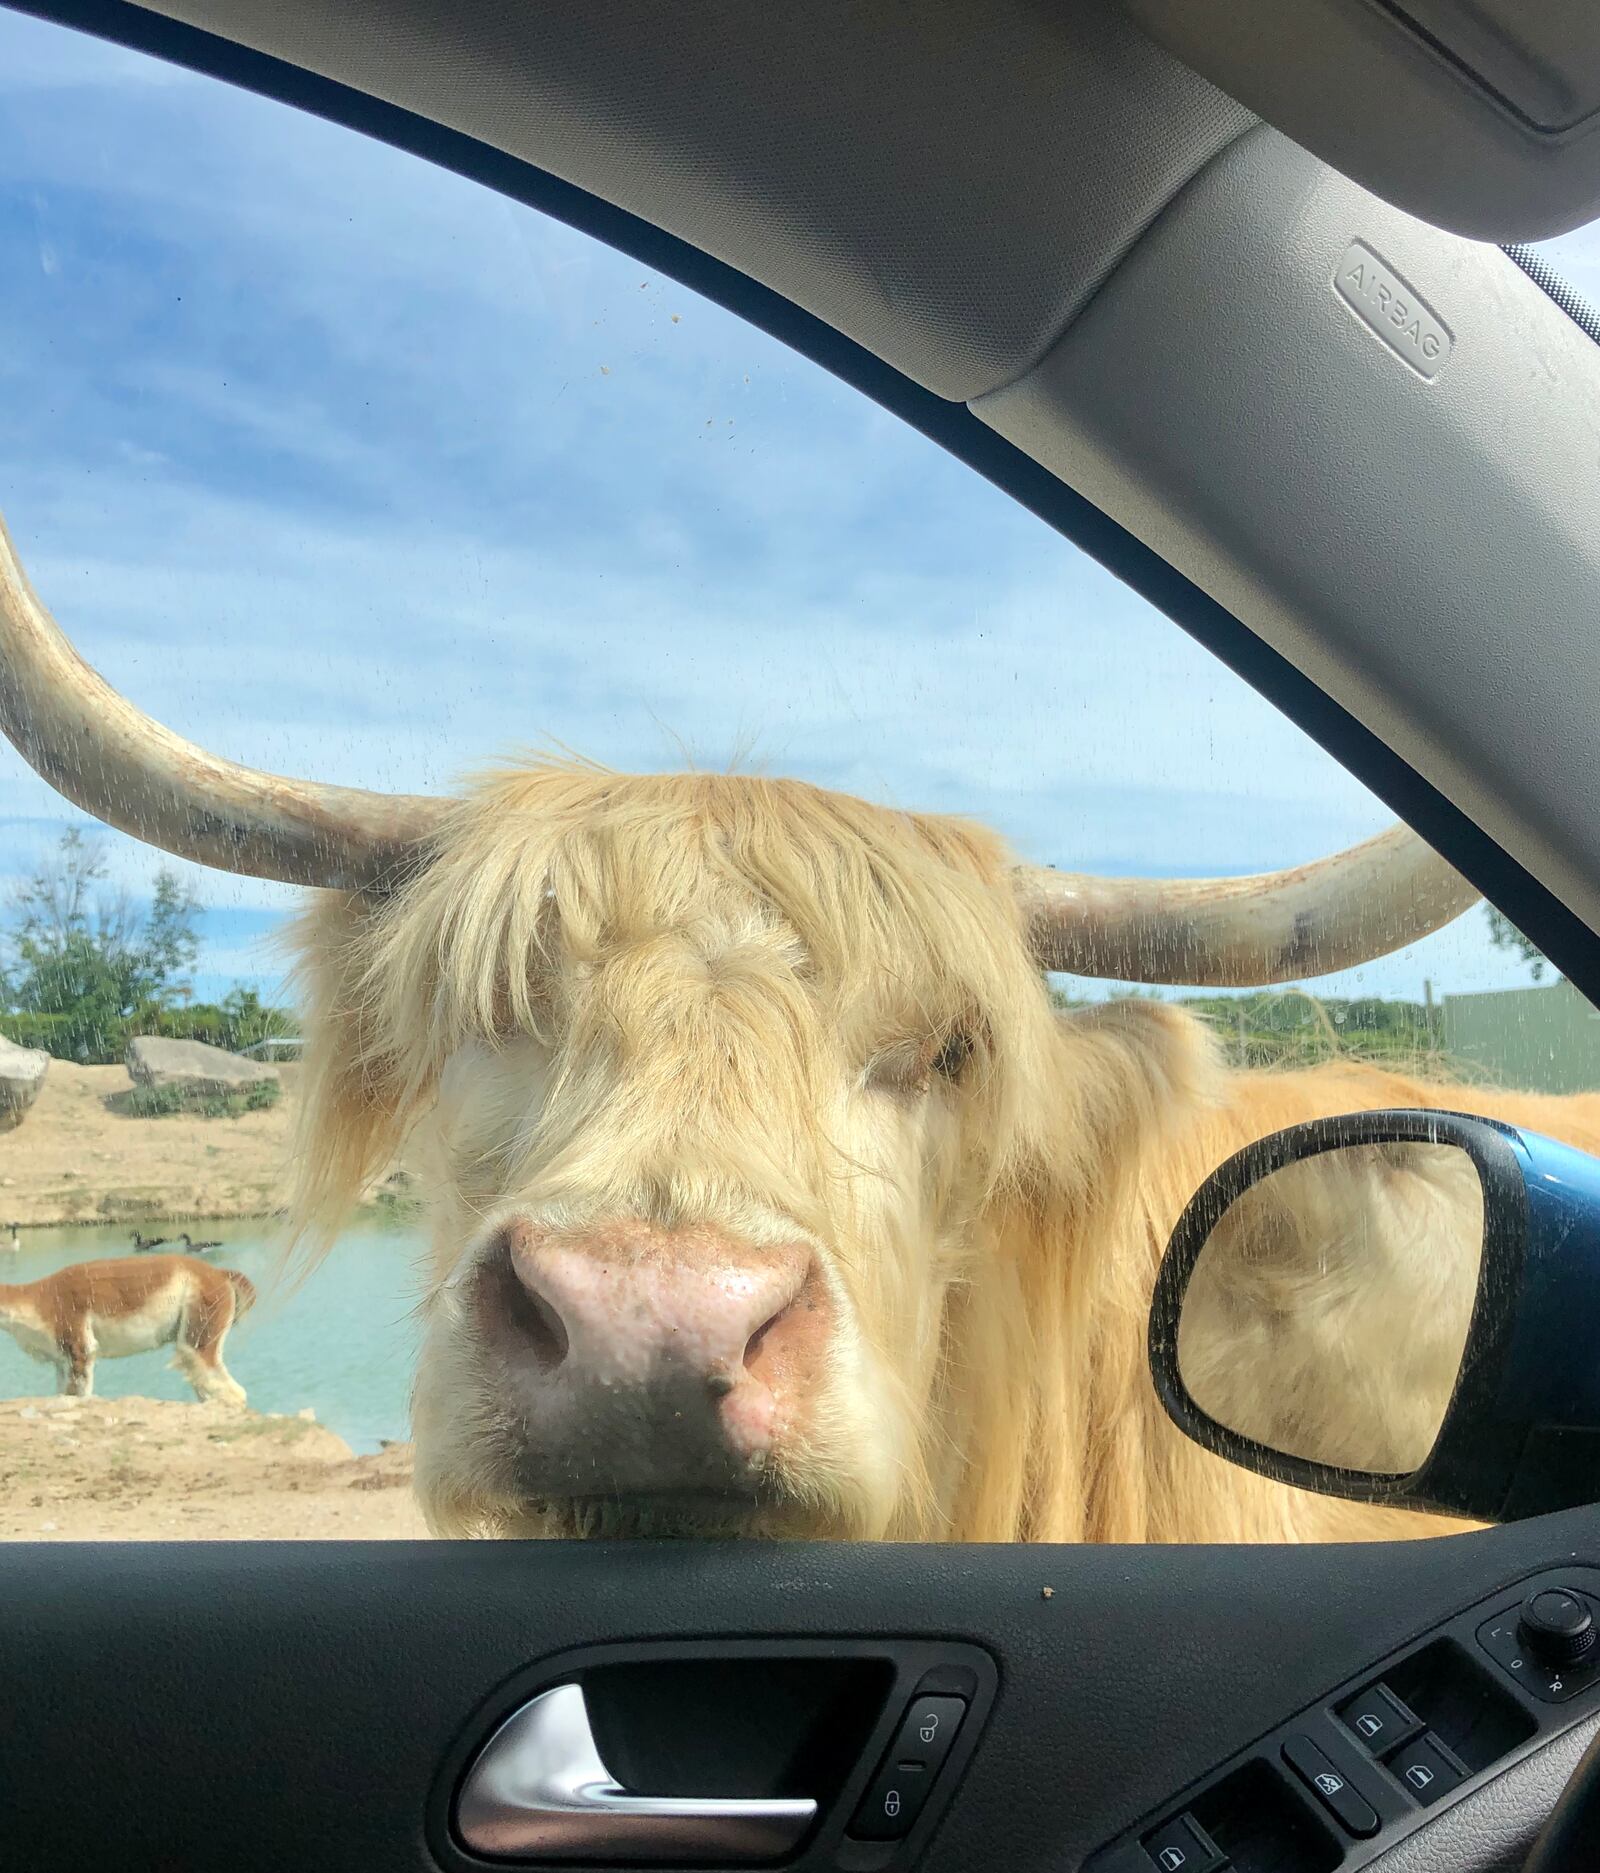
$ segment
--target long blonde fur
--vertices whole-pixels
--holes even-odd
[[[1544,1101],[1421,1084],[1359,1066],[1280,1075],[1229,1073],[1200,1022],[1151,1001],[1057,1013],[1027,949],[1007,878],[1013,859],[995,834],[958,819],[893,812],[790,780],[696,774],[636,777],[550,762],[489,774],[459,802],[420,873],[386,901],[322,894],[298,934],[309,1031],[292,1216],[301,1242],[315,1255],[412,1128],[421,1125],[436,1162],[429,1315],[416,1415],[424,1505],[442,1532],[549,1533],[549,1519],[514,1501],[501,1431],[452,1292],[480,1232],[513,1205],[535,1202],[572,1220],[633,1213],[672,1226],[710,1216],[753,1237],[780,1217],[819,1243],[843,1307],[834,1371],[783,1466],[791,1513],[760,1531],[928,1539],[1150,1541],[1326,1538],[1399,1533],[1408,1520],[1306,1496],[1231,1468],[1184,1439],[1162,1415],[1144,1366],[1144,1320],[1158,1258],[1180,1209],[1211,1168],[1249,1139],[1315,1114],[1395,1104],[1487,1108],[1592,1147],[1600,1143],[1600,1099]],[[954,1036],[964,1051],[959,1079],[934,1068]]]

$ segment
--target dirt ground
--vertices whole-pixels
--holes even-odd
[[[280,1207],[292,1116],[290,1088],[275,1107],[229,1119],[207,1119],[182,1115],[134,1119],[108,1107],[108,1098],[129,1091],[130,1078],[122,1065],[84,1067],[53,1059],[38,1100],[18,1129],[0,1135],[0,1221],[30,1224],[242,1216],[269,1213]]]
[[[296,1066],[280,1063],[284,1095],[274,1107],[231,1118],[206,1118],[179,1114],[150,1118],[129,1117],[110,1102],[130,1089],[130,1078],[122,1065],[84,1067],[53,1059],[39,1099],[19,1128],[0,1134],[0,1223],[17,1222],[20,1226],[86,1223],[131,1223],[270,1215],[283,1207],[294,1112]]]
[[[108,1400],[46,1397],[0,1400],[0,1540],[392,1539],[427,1535],[411,1496],[411,1447],[396,1444],[372,1456],[356,1457],[342,1440],[308,1416],[273,1416],[216,1404],[175,1403],[135,1397]]]

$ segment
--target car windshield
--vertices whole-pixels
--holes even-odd
[[[747,1472],[758,1533],[1150,1534],[1090,1507],[1082,1478],[1030,1524],[1020,1472],[1000,1507],[938,1445],[981,1451],[1018,1404],[963,1391],[971,1371],[1015,1357],[1031,1315],[1018,1289],[988,1351],[959,1336],[1020,1265],[973,1220],[1071,1160],[1085,1206],[1108,1161],[1190,1122],[1232,1073],[1340,1072],[1351,1103],[1404,1103],[1435,1085],[1559,1096],[1600,1088],[1600,1021],[1507,921],[1478,904],[1343,965],[1230,981],[1182,945],[1075,946],[1002,908],[1049,869],[1116,881],[1226,877],[1298,867],[1383,833],[1392,812],[1209,652],[1073,545],[882,408],[697,293],[552,218],[350,130],[40,21],[0,11],[0,507],[31,585],[79,651],[135,709],[247,769],[411,797],[477,789],[471,825],[406,805],[393,824],[437,839],[442,861],[340,870],[327,837],[300,871],[274,863],[238,802],[182,812],[173,772],[135,784],[96,743],[76,796],[33,690],[15,751],[0,747],[0,1070],[0,1279],[0,1536],[392,1535],[546,1531],[535,1503],[568,1502],[556,1533],[609,1528],[600,1495],[666,1501],[617,1527],[722,1532]],[[605,1469],[606,1413],[585,1406],[513,1508],[482,1483],[458,1323],[487,1335],[474,1360],[521,1363],[555,1425],[583,1358],[608,1386],[670,1331],[711,1341],[694,1394],[745,1400],[683,1471],[667,1392],[650,1408],[648,1476]],[[1087,1051],[1063,1131],[1028,1116],[1043,1011]],[[657,1285],[624,1335],[575,1230],[605,1223]],[[1142,1366],[1131,1287],[1117,1343],[1078,1346],[1085,1414]],[[814,1405],[825,1377],[842,1443],[808,1469],[782,1440]],[[1560,244],[1569,277],[1600,290],[1600,236]],[[313,929],[291,876],[333,888]],[[719,1270],[715,1321],[693,1283]],[[1106,1449],[1134,1432],[1106,1405]],[[678,776],[650,793],[613,776]]]
[[[1516,251],[1536,257],[1554,272],[1559,282],[1593,306],[1600,301],[1600,223],[1587,225],[1566,235],[1532,244]]]

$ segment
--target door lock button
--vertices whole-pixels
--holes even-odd
[[[1386,1684],[1379,1682],[1346,1701],[1337,1712],[1344,1724],[1355,1733],[1373,1754],[1382,1757],[1418,1735],[1424,1728],[1423,1723]]]
[[[891,1761],[915,1761],[935,1773],[948,1753],[966,1713],[966,1705],[962,1699],[944,1696],[924,1696],[913,1699],[889,1752]]]
[[[966,1702],[959,1697],[923,1696],[913,1699],[876,1774],[851,1821],[849,1832],[857,1838],[876,1840],[900,1839],[911,1828],[924,1803],[966,1714]]]
[[[933,1780],[933,1773],[921,1764],[896,1762],[892,1755],[882,1766],[863,1798],[850,1825],[850,1834],[860,1839],[884,1841],[900,1839],[909,1831],[924,1805]]]
[[[1379,1831],[1379,1818],[1375,1810],[1350,1784],[1329,1758],[1306,1736],[1294,1735],[1283,1746],[1282,1755],[1298,1776],[1349,1833],[1367,1839]]]

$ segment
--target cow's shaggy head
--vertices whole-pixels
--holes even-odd
[[[1008,1215],[1087,1205],[1139,1129],[1194,1071],[1175,1025],[1059,1021],[1026,941],[1004,850],[992,835],[954,820],[889,812],[794,782],[719,776],[626,777],[542,766],[490,778],[454,811],[425,872],[381,904],[330,896],[303,923],[309,997],[300,1220],[330,1230],[414,1123],[431,1164],[433,1248],[415,1415],[421,1492],[436,1528],[527,1534],[701,1529],[853,1535],[930,1534],[951,1525],[981,1419],[1010,1399],[1007,1375],[1029,1369],[1030,1230],[1006,1230]]]
[[[78,806],[173,853],[232,870],[327,889],[300,931],[309,1001],[296,1227],[314,1249],[413,1128],[432,1154],[433,1245],[416,1415],[421,1488],[438,1529],[512,1533],[648,1530],[1071,1537],[1075,1479],[1112,1466],[1124,1432],[1090,1421],[1088,1397],[1133,1398],[1146,1262],[1114,1250],[1141,1211],[1152,1139],[1203,1102],[1207,1052],[1196,1028],[1147,1004],[1057,1019],[1041,969],[1159,982],[1265,983],[1364,960],[1449,921],[1475,894],[1403,828],[1297,872],[1243,880],[1107,880],[1013,866],[996,838],[959,821],[884,811],[793,782],[697,775],[634,779],[573,766],[528,766],[488,779],[459,801],[380,795],[262,774],[208,754],[140,714],[80,660],[30,588],[0,526],[0,730]]]

